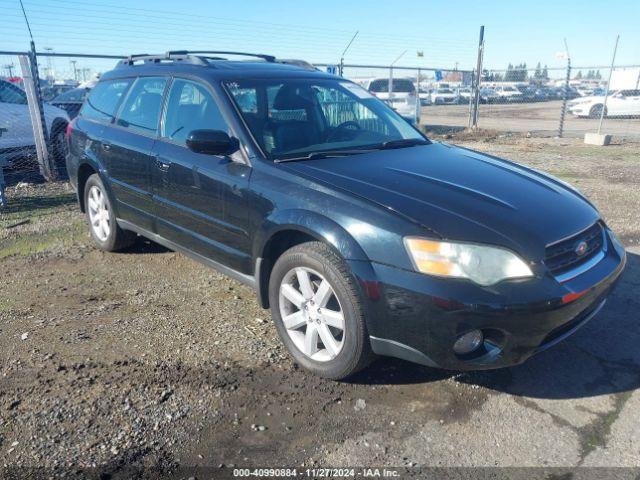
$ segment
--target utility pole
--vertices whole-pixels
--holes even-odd
[[[473,92],[474,95],[473,100],[473,108],[470,125],[472,129],[477,129],[478,113],[480,97],[480,87],[482,67],[484,47],[484,26],[480,26],[480,31],[478,49],[477,63],[475,75],[475,88]]]
[[[356,31],[344,50],[341,56],[339,68],[339,75],[343,77],[344,63],[344,57],[347,52],[357,36],[359,32],[360,31]]]
[[[610,85],[612,74],[614,67],[617,50],[620,35],[617,35],[613,53],[610,71],[605,92],[604,100],[602,110],[600,116],[597,132],[599,136],[601,132],[601,128],[604,116],[606,112],[608,98]]]

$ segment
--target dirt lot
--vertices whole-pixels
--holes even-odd
[[[558,130],[562,101],[557,101],[514,104],[482,104],[479,108],[479,119],[478,124],[481,128],[512,132],[528,132],[555,136]],[[421,124],[426,125],[431,125],[455,127],[468,127],[469,105],[430,105],[422,108]],[[605,118],[603,122],[603,133],[613,134],[619,138],[629,138],[640,142],[640,118]],[[565,118],[564,131],[565,136],[576,137],[584,137],[584,133],[597,131],[599,119],[577,118],[567,113]]]
[[[116,255],[94,249],[70,189],[64,184],[13,187],[9,192],[10,211],[0,214],[0,262],[3,274],[0,290],[0,463],[13,468],[40,467],[78,473],[93,465],[117,477],[130,477],[151,465],[169,473],[179,466],[208,467],[206,476],[214,478],[236,466],[537,466],[640,466],[640,321],[640,157],[637,145],[628,144],[599,149],[571,140],[529,139],[499,136],[484,140],[461,138],[450,141],[510,158],[550,172],[576,185],[595,202],[612,228],[619,233],[629,252],[629,265],[620,284],[601,314],[571,338],[519,367],[483,373],[456,374],[383,358],[350,382],[338,383],[311,377],[293,365],[280,344],[268,312],[260,309],[251,290],[182,256],[140,239],[132,249]]]

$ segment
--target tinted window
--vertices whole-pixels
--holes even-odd
[[[0,102],[4,103],[21,104],[27,104],[26,93],[18,87],[15,86],[7,82],[0,82]]]
[[[122,80],[105,81],[97,84],[91,91],[80,112],[83,117],[98,120],[113,121],[117,108],[120,102],[131,82],[128,78]]]
[[[243,98],[247,90],[256,90],[258,99],[264,99],[268,101],[258,101],[256,113],[241,111],[244,120],[265,153],[272,158],[280,159],[302,156],[310,153],[329,150],[374,147],[386,141],[404,139],[425,139],[419,133],[385,104],[361,87],[350,82],[331,79],[310,79],[289,78],[285,79],[249,79],[225,83],[234,101]]]
[[[52,100],[52,102],[82,102],[88,94],[89,90],[87,89],[73,89],[59,95]]]
[[[410,80],[406,79],[393,79],[392,85],[394,92],[404,93],[411,92],[415,92],[415,88],[413,84]],[[388,92],[389,84],[388,79],[377,79],[372,81],[369,87],[369,91],[379,93]]]
[[[124,127],[142,131],[148,133],[156,132],[161,109],[164,90],[167,82],[167,78],[153,77],[142,77],[135,82],[130,91],[118,117],[117,124]]]
[[[228,131],[228,128],[210,92],[203,86],[194,82],[180,79],[175,79],[172,85],[168,100],[162,136],[183,143],[191,131],[201,129],[219,130]]]

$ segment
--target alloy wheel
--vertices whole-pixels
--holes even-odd
[[[111,231],[108,202],[104,193],[98,186],[94,185],[89,190],[87,206],[92,230],[95,235],[100,241],[105,242],[108,238]]]
[[[343,347],[345,338],[345,321],[343,312],[333,287],[323,275],[307,267],[297,267],[292,269],[283,277],[279,290],[279,303],[280,315],[287,333],[299,351],[311,359],[320,362],[326,362],[335,358],[340,352]]]

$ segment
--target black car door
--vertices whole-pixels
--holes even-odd
[[[119,217],[149,231],[154,231],[154,218],[152,192],[151,168],[155,164],[152,152],[157,133],[164,92],[168,78],[158,77],[140,77],[135,81],[121,107],[115,123],[106,129],[102,146],[105,161],[116,202],[116,207]]]
[[[186,147],[185,141],[191,131],[199,129],[221,130],[230,133],[229,127],[217,105],[214,93],[208,86],[191,80],[175,78],[168,92],[160,139],[155,145],[156,164],[152,173],[157,220],[157,234],[193,252],[243,273],[252,272],[248,227],[247,192],[251,168],[238,157],[219,156],[196,153]]]

